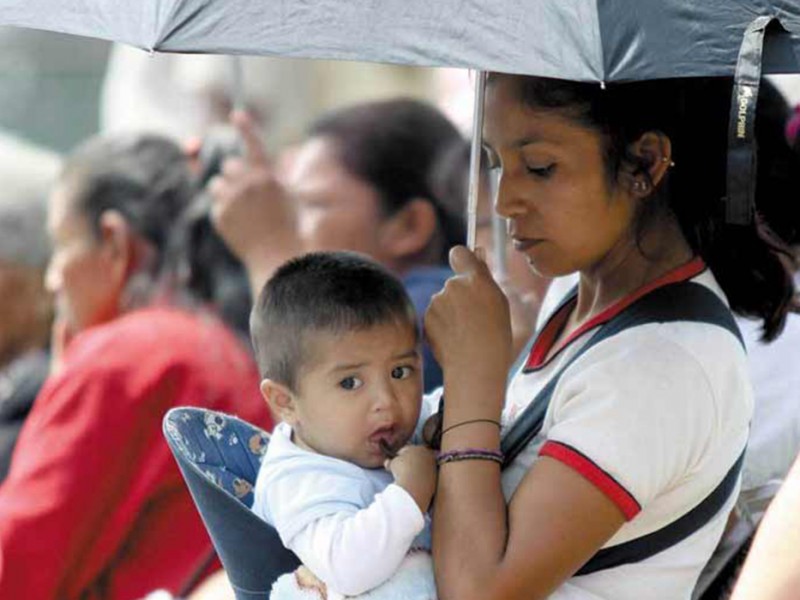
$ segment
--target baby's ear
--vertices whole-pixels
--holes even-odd
[[[280,420],[288,423],[293,426],[296,420],[296,410],[294,396],[287,386],[270,379],[263,379],[260,384],[260,388],[262,395],[268,404],[271,410]]]

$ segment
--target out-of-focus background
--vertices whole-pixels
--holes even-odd
[[[0,129],[61,153],[95,132],[146,128],[180,138],[202,134],[208,126],[224,118],[231,106],[232,73],[231,60],[223,56],[150,54],[140,50],[88,38],[0,26]],[[258,57],[242,58],[244,100],[261,121],[269,146],[278,147],[298,139],[304,128],[319,112],[356,101],[404,95],[432,101],[466,130],[470,124],[472,101],[468,72],[456,69],[432,69],[373,64]],[[779,75],[773,79],[792,104],[800,103],[800,77]]]
[[[7,27],[0,28],[0,129],[61,153],[97,131],[154,130],[181,139],[202,134],[209,126],[225,118],[232,104],[233,69],[231,59],[223,56],[149,54],[143,51],[101,41],[60,34]],[[372,64],[251,57],[241,58],[243,77],[243,99],[262,124],[267,142],[274,149],[298,139],[305,126],[322,111],[356,101],[404,95],[434,101],[462,126],[468,126],[471,112],[470,82],[467,71],[452,69],[429,69]]]

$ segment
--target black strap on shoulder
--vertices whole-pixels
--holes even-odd
[[[756,156],[755,125],[756,109],[762,70],[762,58],[765,36],[769,33],[787,32],[775,16],[759,16],[750,23],[744,34],[736,67],[729,122],[727,168],[727,194],[725,207],[727,224],[747,225],[752,221],[756,178]]]
[[[590,349],[599,343],[629,328],[644,324],[683,321],[710,323],[726,329],[744,345],[741,334],[731,313],[719,297],[706,287],[692,282],[681,282],[660,287],[644,296],[602,326],[586,343],[549,381],[513,424],[501,441],[501,449],[505,457],[503,468],[507,467],[540,431],[554,390],[565,371]],[[697,506],[679,519],[659,530],[641,538],[599,551],[577,574],[585,574],[645,559],[681,541],[707,523],[723,506],[734,489],[741,467],[743,453],[716,489]]]
[[[687,513],[660,529],[630,541],[599,550],[575,575],[585,575],[610,568],[641,561],[667,549],[685,539],[709,522],[722,508],[734,492],[745,454],[744,449],[739,457],[719,484],[707,497]]]
[[[731,313],[721,300],[711,291],[702,285],[690,282],[681,282],[660,287],[644,296],[602,326],[586,343],[549,381],[508,430],[501,441],[501,450],[505,457],[504,467],[508,466],[540,431],[553,392],[564,372],[585,353],[599,343],[629,328],[650,323],[661,323],[675,321],[689,321],[710,323],[727,329],[744,345],[741,334]]]

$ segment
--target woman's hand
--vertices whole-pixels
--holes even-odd
[[[456,276],[448,280],[443,290],[434,296],[425,317],[425,333],[436,357],[443,369],[446,387],[457,378],[468,388],[468,382],[504,384],[512,359],[512,341],[508,300],[493,278],[483,258],[459,245],[451,250],[450,262]],[[451,407],[459,399],[447,395],[447,401]]]
[[[247,268],[255,297],[263,284],[277,267],[290,258],[301,253],[301,246],[297,233],[295,210],[260,139],[256,125],[246,113],[238,112],[232,115],[231,119],[241,135],[244,147],[244,157],[229,157],[223,164],[221,174],[209,182],[208,189],[214,200],[211,215],[215,227],[226,243]]]

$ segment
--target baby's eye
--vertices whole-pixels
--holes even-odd
[[[359,388],[363,385],[363,381],[356,377],[351,376],[343,379],[339,383],[340,387],[346,390],[354,390]]]
[[[402,366],[400,367],[396,367],[392,370],[391,374],[392,378],[397,379],[404,379],[410,377],[413,372],[413,367],[409,366]]]

